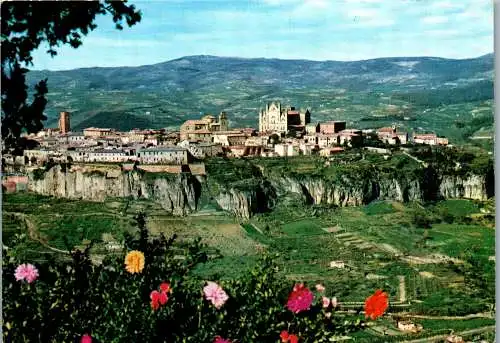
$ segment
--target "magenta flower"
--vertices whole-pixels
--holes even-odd
[[[25,280],[29,283],[33,282],[34,281],[38,278],[39,274],[37,268],[31,264],[20,264],[16,269],[15,273],[15,277],[17,281]]]
[[[86,334],[81,337],[80,343],[92,343],[92,339],[90,335]]]
[[[211,301],[214,306],[218,309],[220,309],[228,299],[229,298],[225,291],[217,284],[214,282],[210,282],[210,280],[207,284],[208,285],[203,288],[203,290],[206,300]]]
[[[296,284],[293,289],[293,290],[290,294],[286,305],[289,310],[295,313],[298,313],[302,311],[309,310],[310,307],[313,301],[314,297],[313,293],[306,287],[302,284]]]
[[[233,343],[230,340],[222,338],[221,336],[216,336],[218,337],[215,337],[214,343]]]

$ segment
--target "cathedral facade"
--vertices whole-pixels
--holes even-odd
[[[282,107],[280,102],[272,102],[267,104],[265,109],[262,109],[259,113],[259,132],[267,132],[286,133],[292,130],[303,130],[306,125],[310,123],[311,115],[309,110],[296,110],[295,107]]]

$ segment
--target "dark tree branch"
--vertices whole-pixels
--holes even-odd
[[[125,21],[129,27],[141,21],[141,12],[136,10],[134,5],[127,5],[125,1],[106,1],[45,1],[3,2],[1,6],[1,27],[2,107],[2,137],[5,149],[13,153],[18,153],[23,150],[21,132],[35,133],[43,129],[43,121],[47,119],[43,113],[47,102],[45,96],[48,92],[47,80],[40,81],[35,87],[35,95],[31,104],[27,104],[27,88],[25,76],[29,70],[21,66],[32,66],[32,54],[44,41],[50,47],[46,52],[52,56],[58,55],[56,48],[67,43],[75,49],[82,45],[82,38],[98,26],[94,23],[96,16],[110,14],[116,24],[116,28],[121,30]]]

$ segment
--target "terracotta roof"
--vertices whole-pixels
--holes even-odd
[[[377,132],[381,132],[379,133],[386,132],[390,133],[394,132],[394,129],[392,127],[385,127],[377,129]]]
[[[208,134],[212,133],[212,132],[206,129],[198,129],[196,130],[186,131],[185,134]]]
[[[217,131],[212,133],[215,135],[219,135],[236,136],[245,136],[246,134],[242,132],[236,131],[221,131],[217,132]]]
[[[421,139],[432,139],[437,138],[436,134],[414,134],[414,138]]]
[[[189,120],[185,121],[182,125],[183,126],[188,124],[192,125],[201,124],[208,124],[210,123],[206,120]]]
[[[325,147],[327,148],[323,148],[322,150],[337,151],[344,151],[344,148],[340,147]]]
[[[299,111],[293,110],[289,110],[287,113],[287,115],[299,115],[300,113]]]
[[[109,128],[102,128],[90,127],[83,130],[86,131],[111,131],[111,129]]]

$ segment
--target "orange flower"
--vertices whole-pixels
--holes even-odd
[[[381,290],[377,290],[374,294],[366,299],[364,308],[365,310],[365,317],[369,317],[373,320],[377,319],[378,317],[382,316],[388,307],[388,297],[387,293],[386,293]]]
[[[139,273],[143,270],[145,262],[145,258],[143,253],[139,251],[135,250],[131,251],[126,255],[125,260],[126,270],[130,273]]]
[[[282,343],[287,342],[294,343],[298,343],[298,336],[294,334],[289,334],[288,331],[284,330],[283,330],[280,335],[281,341]]]

